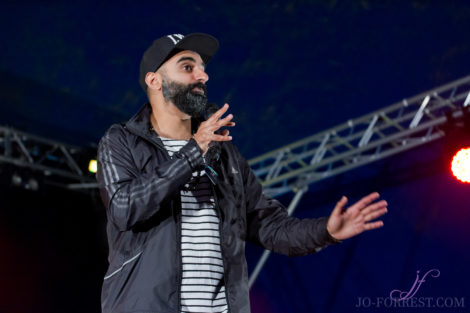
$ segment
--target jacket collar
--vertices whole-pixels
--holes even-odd
[[[151,126],[150,117],[152,113],[152,108],[150,103],[145,103],[134,116],[125,123],[125,127],[131,132],[147,140],[156,145],[162,149],[166,151],[163,143],[156,132]],[[220,145],[216,145],[211,150],[210,148],[209,153],[206,157],[208,163],[215,167],[218,165],[220,156]],[[195,133],[203,119],[192,118],[192,132]]]
[[[150,135],[150,118],[152,110],[150,103],[145,103],[133,117],[126,122],[126,127],[133,132],[139,135]]]
[[[150,118],[152,111],[152,106],[148,102],[143,105],[135,115],[125,124],[128,129],[135,134],[145,138],[154,137],[153,135],[154,130],[151,130],[151,125]],[[191,124],[193,134],[196,132],[202,119],[198,119],[192,118],[192,122]],[[160,139],[157,144],[162,145]]]
[[[163,144],[158,136],[155,135],[155,131],[151,129],[151,125],[150,118],[152,110],[150,103],[145,103],[134,116],[125,123],[125,127],[131,132],[138,136],[142,137],[154,143],[163,148]]]

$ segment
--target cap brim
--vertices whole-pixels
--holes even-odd
[[[216,38],[210,35],[202,33],[193,33],[187,35],[179,41],[173,50],[190,50],[198,53],[206,64],[207,64],[212,57],[218,50],[219,44]]]

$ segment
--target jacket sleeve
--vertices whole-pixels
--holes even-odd
[[[265,195],[261,185],[245,159],[242,158],[242,164],[240,165],[243,170],[246,197],[247,215],[247,239],[252,242],[275,252],[291,256],[299,256],[314,253],[328,245],[342,242],[332,237],[328,232],[326,227],[328,219],[328,216],[311,219],[300,219],[288,216],[287,210],[280,202]]]
[[[187,182],[191,176],[194,169],[203,162],[200,148],[192,138],[177,154],[175,158],[163,162],[156,167],[153,172],[141,173],[134,163],[129,146],[126,139],[126,131],[122,126],[114,125],[108,131],[99,143],[98,152],[98,165],[97,178],[102,200],[107,210],[108,219],[121,231],[128,230],[134,226],[147,220],[160,210],[162,203],[177,192],[180,186]]]

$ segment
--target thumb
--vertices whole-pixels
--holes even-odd
[[[346,196],[342,196],[342,197],[337,203],[331,215],[340,216],[343,211],[343,210],[346,205],[348,201],[347,197]]]

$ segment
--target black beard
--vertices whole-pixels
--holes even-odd
[[[163,77],[162,84],[162,92],[164,97],[166,101],[171,101],[179,110],[188,115],[194,118],[198,118],[203,113],[207,103],[207,90],[206,85],[200,82],[188,85],[182,84],[174,81],[170,81]],[[204,94],[197,93],[192,91],[196,87],[203,90]]]

